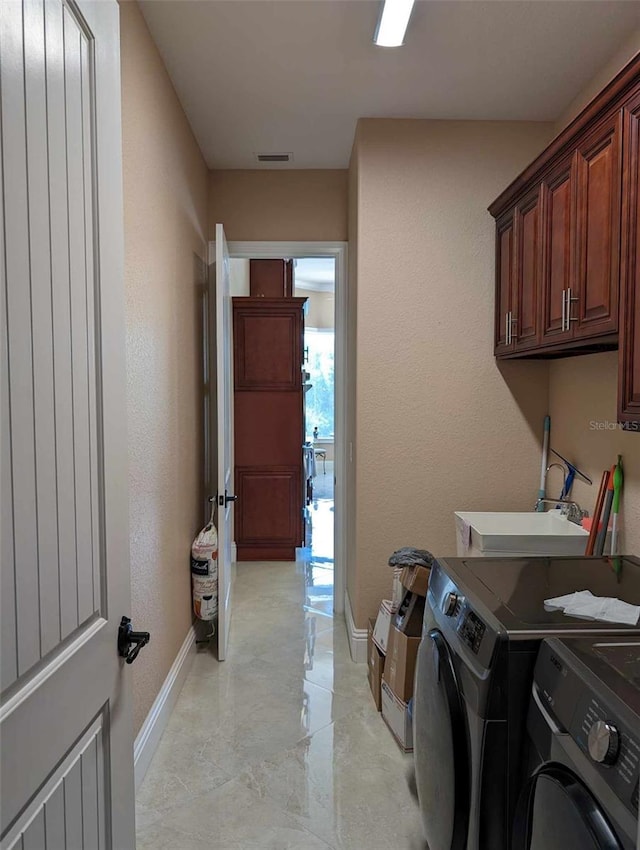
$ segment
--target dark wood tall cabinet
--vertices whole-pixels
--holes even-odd
[[[304,404],[302,370],[304,321],[303,316],[304,298],[235,297],[233,302],[234,350],[234,412],[236,511],[236,538],[239,561],[256,560],[295,560],[295,549],[303,544],[305,495],[303,483]]]

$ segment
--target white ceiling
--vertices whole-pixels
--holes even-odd
[[[371,40],[380,7],[377,0],[142,0],[141,6],[207,162],[211,168],[346,168],[358,117],[401,117],[442,119],[555,120],[640,23],[640,3],[631,0],[423,0],[416,3],[404,48],[376,48]],[[294,165],[257,165],[255,152],[294,152]]]

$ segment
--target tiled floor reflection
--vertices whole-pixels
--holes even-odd
[[[237,569],[228,660],[220,665],[209,650],[199,651],[152,764],[137,796],[138,850],[200,850],[207,847],[222,850],[327,850],[421,849],[418,813],[407,789],[405,774],[411,759],[402,755],[375,709],[368,687],[365,666],[351,662],[344,622],[332,618],[333,554],[318,554],[313,547],[299,563],[240,563]]]

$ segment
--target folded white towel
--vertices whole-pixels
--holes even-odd
[[[585,590],[545,600],[545,609],[549,611],[562,610],[566,615],[576,617],[629,625],[637,625],[640,618],[640,606],[635,606],[615,598],[594,596],[590,591]]]

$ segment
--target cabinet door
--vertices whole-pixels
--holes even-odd
[[[625,108],[623,115],[624,159],[621,289],[619,372],[619,420],[635,428],[640,428],[640,95]]]
[[[619,262],[621,173],[621,113],[617,112],[598,125],[579,145],[577,151],[577,211],[576,215],[577,257],[577,275],[575,291],[571,289],[570,322],[575,325],[574,337],[582,337],[615,333],[618,329]]]
[[[291,297],[293,293],[293,261],[282,259],[250,259],[250,296],[255,297]]]
[[[575,271],[575,186],[576,159],[573,155],[558,165],[542,182],[543,235],[544,247],[541,292],[541,339],[543,344],[556,344],[570,337],[573,333],[566,310],[566,294],[571,287]]]
[[[512,336],[516,350],[527,349],[538,346],[540,339],[540,313],[539,309],[540,275],[542,263],[541,218],[540,212],[541,204],[541,191],[537,188],[517,206],[515,213],[514,230],[516,243],[515,258],[515,285],[511,316]]]
[[[300,463],[296,466],[246,467],[236,467],[236,494],[243,509],[236,515],[236,538],[238,547],[244,549],[245,556],[251,548],[263,550],[257,558],[270,559],[269,550],[274,550],[275,557],[286,558],[286,554],[280,554],[282,549],[294,549],[302,544],[302,516],[304,501],[300,471]],[[296,553],[290,552],[291,558]]]
[[[234,370],[236,390],[272,391],[277,390],[301,390],[302,339],[303,333],[302,304],[304,299],[242,299],[234,299]]]
[[[513,209],[496,221],[496,288],[495,311],[495,346],[494,350],[496,355],[511,353],[513,350],[511,316],[513,304],[514,276],[514,213]]]

